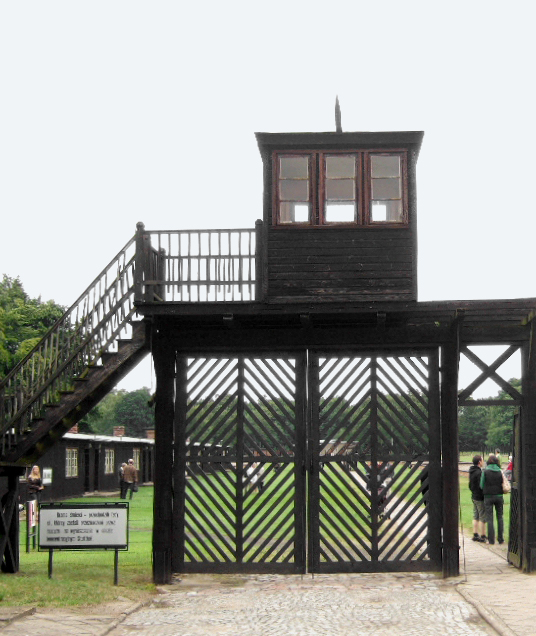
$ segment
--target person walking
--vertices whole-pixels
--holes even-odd
[[[123,462],[119,470],[119,478],[120,494],[120,498],[122,499],[126,499],[126,495],[127,487],[124,477],[124,470],[127,465],[127,463]]]
[[[488,457],[486,469],[482,471],[480,485],[483,491],[487,525],[488,525],[488,541],[491,546],[495,543],[494,512],[495,510],[497,521],[497,536],[499,545],[504,543],[503,499],[502,481],[503,475],[497,457],[492,454]]]
[[[130,490],[130,499],[134,498],[133,497],[133,492],[137,491],[137,473],[136,469],[134,465],[133,459],[129,459],[128,463],[124,469],[124,479],[126,486],[124,495],[123,499],[126,499],[126,494],[127,490]]]
[[[473,507],[473,541],[486,542],[486,515],[484,503],[484,494],[480,484],[482,473],[482,468],[484,465],[484,461],[481,455],[475,455],[473,458],[473,464],[469,470],[469,488],[471,492]]]

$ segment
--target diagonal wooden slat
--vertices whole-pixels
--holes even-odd
[[[288,537],[288,535],[279,536],[285,527],[286,527],[287,532],[294,534],[293,523],[293,510],[287,512],[287,514],[278,516],[277,522],[270,525],[270,532],[261,543],[256,542],[256,549],[250,556],[248,560],[251,561],[255,561],[264,550],[270,550],[263,556],[262,561],[267,561],[270,554],[273,550],[273,546],[269,548],[270,544],[277,536],[277,545],[280,545],[280,541]]]
[[[277,395],[277,400],[286,408],[282,409],[291,415],[294,410],[294,405],[293,398],[295,394],[295,387],[293,386],[288,390],[289,396],[284,396],[283,387],[278,384],[278,378],[270,377],[263,365],[259,364],[258,360],[251,360],[252,367],[249,371],[257,370],[257,376],[250,373],[246,373],[245,378],[246,384],[252,392],[258,395],[259,391],[252,382],[253,378],[259,388],[263,389],[267,395],[274,399]]]
[[[208,480],[204,479],[199,479],[195,472],[190,471],[191,478],[187,485],[186,492],[186,497],[191,496],[196,493],[193,487],[194,484],[209,501],[211,504],[219,513],[230,525],[234,525],[234,521],[232,515],[234,511],[234,506],[224,498],[220,498],[215,496],[208,486]],[[202,473],[205,477],[206,477],[206,473]],[[227,511],[223,506],[227,506]]]

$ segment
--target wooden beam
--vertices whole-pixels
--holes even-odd
[[[522,537],[522,568],[524,572],[531,572],[536,571],[536,429],[536,330],[534,320],[530,325],[530,341],[522,349],[522,390],[524,403],[520,413],[520,456],[517,460],[519,464],[520,484],[520,506]]]
[[[172,551],[173,507],[172,503],[173,489],[173,434],[174,412],[175,352],[160,332],[155,329],[153,336],[153,352],[156,380],[155,411],[155,448],[153,550],[153,579],[156,584],[171,584],[172,570],[171,563]]]
[[[509,383],[496,373],[496,370],[520,348],[516,345],[512,345],[504,352],[489,366],[485,363],[473,352],[465,346],[462,348],[462,352],[473,364],[479,368],[482,372],[470,385],[460,392],[459,397],[461,401],[465,400],[485,381],[489,378],[496,382],[499,386],[515,400],[521,401],[521,394]]]
[[[458,470],[458,400],[459,342],[460,322],[455,322],[451,329],[451,337],[450,342],[442,346],[441,375],[441,398],[443,481],[443,577],[459,576],[459,520],[458,499],[459,493]]]
[[[8,491],[3,495],[0,508],[0,547],[1,571],[8,573],[15,573],[19,571],[19,519],[18,502],[19,476],[23,473],[23,468],[13,468],[7,473]]]
[[[172,572],[182,572],[184,563],[184,525],[185,503],[186,477],[186,428],[187,406],[187,359],[183,356],[178,356],[176,362],[175,402],[174,435],[173,496]]]

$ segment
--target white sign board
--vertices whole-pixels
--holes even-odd
[[[45,485],[50,485],[52,482],[52,468],[44,468],[42,472],[42,484]]]
[[[39,549],[128,549],[128,504],[112,504],[108,505],[90,504],[56,504],[41,504],[39,511]]]

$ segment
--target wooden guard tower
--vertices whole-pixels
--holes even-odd
[[[114,260],[111,277],[98,288],[108,290],[82,319],[70,308],[62,332],[80,334],[71,353],[61,353],[65,378],[89,379],[90,387],[78,381],[53,409],[43,387],[22,395],[21,368],[3,383],[4,435],[12,435],[3,452],[4,475],[14,475],[85,413],[140,356],[152,351],[157,382],[155,401],[156,428],[153,557],[155,582],[170,582],[173,572],[342,572],[412,570],[441,570],[446,577],[459,573],[457,408],[463,404],[483,404],[470,395],[487,377],[496,380],[509,397],[503,402],[518,409],[509,558],[526,572],[536,569],[536,474],[536,357],[532,345],[536,299],[479,301],[417,302],[417,244],[416,165],[423,134],[419,132],[256,134],[264,168],[264,216],[253,229],[152,231],[139,224],[136,235]],[[518,349],[522,354],[522,393],[500,377],[500,365]],[[458,391],[459,356],[469,356],[482,373],[465,391]],[[470,345],[507,345],[493,365],[482,363]],[[127,326],[130,338],[116,341]],[[13,498],[13,477],[6,491]],[[9,550],[9,537],[0,548]]]

